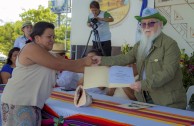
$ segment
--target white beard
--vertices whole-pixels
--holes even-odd
[[[147,56],[148,55],[153,44],[153,42],[155,39],[155,38],[159,36],[161,32],[161,28],[158,28],[157,32],[153,34],[153,35],[149,37],[144,34],[146,33],[142,31],[142,33],[139,47],[138,48],[138,52],[137,59],[140,60],[144,60]]]

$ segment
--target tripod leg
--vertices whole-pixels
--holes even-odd
[[[97,30],[95,31],[94,32],[95,40],[97,44],[97,49],[100,50],[103,55],[103,56],[107,56],[106,55],[103,49],[101,44],[99,35]]]
[[[88,44],[90,40],[92,34],[92,30],[91,30],[87,43],[83,52],[81,56],[82,59],[85,55],[86,51],[88,47]]]
[[[101,50],[101,51],[103,55],[103,56],[107,56],[106,55],[103,48],[102,47],[101,42],[97,42],[98,44],[98,49]]]

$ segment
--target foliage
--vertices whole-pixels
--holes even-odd
[[[15,24],[11,23],[7,23],[3,26],[0,26],[0,52],[3,52],[3,54],[7,55],[8,51],[13,47],[14,40],[16,39],[15,29],[14,28]]]
[[[56,37],[55,41],[60,43],[64,43],[65,33],[66,29],[65,26],[61,25],[60,27],[55,28],[55,32],[57,39]],[[70,33],[68,36],[70,37]]]
[[[0,26],[0,52],[3,52],[3,54],[7,55],[9,51],[13,46],[15,39],[19,36],[23,34],[22,29],[21,31],[22,22],[26,21],[30,21],[33,23],[35,23],[39,21],[45,21],[53,23],[56,26],[57,26],[57,15],[50,11],[50,8],[44,8],[43,6],[39,6],[37,10],[35,9],[24,10],[24,12],[20,14],[20,16],[22,20],[20,21],[13,22],[9,22],[2,26]],[[56,38],[56,42],[65,43],[65,31],[68,30],[68,31],[70,30],[70,26],[66,29],[64,25],[65,24],[64,21],[68,19],[67,18],[65,15],[61,15],[61,26],[56,28],[55,31]],[[70,45],[67,45],[67,50],[71,49],[70,48]],[[67,35],[70,39],[70,32],[69,31]],[[68,44],[70,44],[70,41],[67,41]]]
[[[54,124],[55,122],[54,126],[58,126],[63,125],[64,121],[64,120],[63,116],[58,117],[60,118],[54,118]]]
[[[125,42],[126,43],[122,44],[121,49],[122,54],[125,54],[129,52],[129,49],[130,51],[133,47],[129,45],[129,44]]]
[[[23,22],[24,21],[33,21],[31,22],[35,23],[39,21],[45,21],[53,23],[57,22],[56,21],[57,15],[51,12],[52,11],[48,8],[45,9],[44,7],[40,5],[37,10],[35,9],[29,9],[29,10],[24,12],[21,14],[20,15],[20,16]]]
[[[183,82],[184,86],[186,89],[186,90],[190,87],[188,86],[194,85],[194,53],[192,53],[190,57],[185,53],[185,49],[182,49],[181,51],[181,55],[180,66],[182,70],[183,76]]]

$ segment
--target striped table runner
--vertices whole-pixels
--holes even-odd
[[[112,102],[104,100],[93,99],[93,101],[90,107],[101,109],[108,111],[116,112],[116,113],[120,114],[124,114],[130,116],[135,116],[135,117],[147,119],[152,120],[159,122],[162,122],[166,124],[170,124],[175,125],[173,124],[186,125],[194,125],[194,117],[191,117],[174,114],[166,112],[161,112],[161,111],[146,109],[148,108],[143,109],[139,109],[137,110],[124,108],[117,106],[121,104],[113,102]],[[66,93],[53,91],[50,98],[66,102],[74,104],[73,103],[74,95]]]
[[[134,126],[130,124],[126,124],[114,121],[99,117],[92,116],[80,114],[78,114],[65,118],[68,119],[72,119],[76,120],[81,121],[89,122],[95,125],[96,126]],[[82,126],[86,126],[84,125],[79,125]]]
[[[80,114],[76,114],[65,118],[65,124],[72,124],[76,126],[132,126],[134,125],[128,124],[127,124],[111,120],[100,117],[88,115]],[[59,115],[52,109],[46,104],[45,104],[42,110],[42,115],[47,115],[46,119],[42,121],[42,125],[43,124],[46,126],[48,126],[44,124],[48,124],[48,122],[53,122],[52,119],[56,117],[59,118]]]

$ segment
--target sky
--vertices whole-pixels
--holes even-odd
[[[24,12],[23,9],[27,10],[26,11],[30,9],[38,9],[38,6],[41,5],[45,7],[48,7],[48,0],[0,0],[0,25],[1,25],[7,22],[14,22],[18,20],[22,20],[21,19],[18,15]]]

